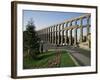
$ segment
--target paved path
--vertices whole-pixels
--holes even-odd
[[[91,54],[89,50],[85,50],[80,48],[76,48],[71,46],[67,46],[66,48],[69,53],[75,58],[77,59],[77,61],[81,64],[79,65],[90,66],[91,64]]]
[[[87,66],[85,65],[89,66],[91,62],[89,57],[86,56],[82,54],[77,52],[77,51],[70,50],[66,50],[71,53],[71,55],[77,59],[81,64],[82,65],[84,65]]]

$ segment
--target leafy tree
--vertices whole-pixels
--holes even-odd
[[[27,54],[31,56],[31,57],[35,59],[36,57],[37,59],[37,54],[39,54],[39,39],[37,34],[35,30],[35,26],[32,19],[31,19],[26,26],[26,29],[23,33],[23,43],[24,51],[27,51]]]

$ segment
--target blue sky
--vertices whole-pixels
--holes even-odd
[[[36,27],[36,30],[42,29],[43,28],[48,27],[54,24],[62,22],[68,19],[80,16],[86,13],[80,13],[66,12],[61,12],[47,11],[37,11],[31,10],[33,11],[29,10],[24,10],[23,12],[24,14],[23,19],[24,17],[23,21],[24,19],[24,28],[22,29],[25,29],[26,25],[30,19],[33,19],[34,23]]]

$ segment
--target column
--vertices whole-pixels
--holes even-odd
[[[70,29],[70,34],[69,41],[69,45],[72,45],[72,29]]]
[[[48,28],[48,42],[50,42],[50,28]]]
[[[43,30],[44,36],[44,42],[45,40],[45,29]]]
[[[64,25],[65,23],[62,24],[62,28],[61,33],[62,31],[61,40],[61,45],[63,45],[64,37]]]
[[[47,43],[48,41],[48,28],[46,29],[47,33],[46,32],[47,35]]]
[[[50,27],[50,43],[52,43],[52,27]]]
[[[87,20],[87,38],[88,40],[89,30],[89,26],[90,28],[89,23],[90,17],[88,15]]]
[[[41,29],[41,40],[43,40],[43,31]]]
[[[41,40],[43,40],[43,30],[41,30]]]
[[[56,25],[55,28],[55,44],[57,44],[57,26],[59,25]]]
[[[44,30],[42,30],[42,39],[44,42]]]
[[[45,38],[44,41],[46,41],[46,29],[44,29],[44,34]]]
[[[47,39],[47,31],[45,27],[45,42]]]
[[[79,20],[81,21],[80,26],[80,42],[84,41],[83,40],[83,31],[82,22],[82,18]]]
[[[48,28],[46,28],[46,41],[48,41]]]
[[[69,45],[72,45],[72,29],[70,29],[70,34],[69,41]],[[70,22],[70,26],[68,27],[72,26],[72,22]]]
[[[52,37],[53,39],[52,35],[52,31],[53,31],[51,26],[51,44],[52,42]]]
[[[67,42],[68,39],[68,30],[65,30],[65,45],[68,41]],[[66,24],[66,27],[68,27],[68,21]]]
[[[42,33],[43,37],[43,42],[44,40],[44,28],[43,31],[43,35]]]
[[[50,42],[50,26],[49,29],[49,37],[48,41]]]
[[[77,43],[77,28],[75,28],[74,33],[74,44],[76,47]],[[77,20],[75,20],[75,26],[77,26]]]
[[[51,38],[52,36],[51,41],[52,45],[53,43],[53,26],[52,28],[51,31],[52,29],[51,35],[52,33]]]
[[[54,33],[53,35],[54,31],[53,33],[54,30],[52,26],[52,43],[53,45],[54,37]]]
[[[60,43],[60,28],[61,24],[59,24],[58,27],[58,46]]]
[[[55,42],[55,24],[53,27],[53,45]]]
[[[90,26],[89,22],[90,20],[90,16],[88,16],[87,21],[87,37],[88,45],[89,49],[91,46],[91,35],[89,35],[89,30]]]

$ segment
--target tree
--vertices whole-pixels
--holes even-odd
[[[39,39],[37,34],[35,30],[35,26],[32,19],[31,19],[26,26],[26,29],[23,33],[23,48],[24,46],[23,50],[28,52],[26,53],[31,56],[31,57],[35,59],[37,56],[38,53],[39,55]]]

